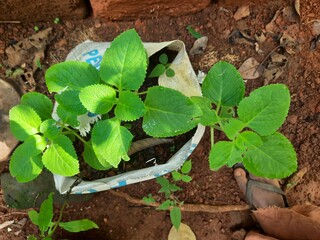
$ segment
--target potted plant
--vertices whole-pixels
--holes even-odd
[[[178,53],[182,67],[173,63],[169,66],[165,57],[161,57],[158,72],[160,86],[153,86],[143,91],[139,91],[145,80],[148,63],[148,57],[157,51],[144,46],[135,30],[128,30],[117,37],[106,50],[103,57],[93,56],[99,51],[93,50],[88,52],[89,57],[86,62],[76,61],[68,61],[51,66],[46,73],[46,83],[49,91],[55,94],[55,107],[49,98],[42,94],[34,92],[22,95],[21,103],[10,110],[10,127],[16,138],[23,142],[13,153],[10,163],[10,173],[21,182],[31,181],[39,175],[44,167],[55,174],[56,186],[61,193],[67,192],[74,181],[72,177],[79,173],[79,163],[77,153],[73,145],[73,140],[77,139],[83,143],[84,149],[82,153],[85,162],[95,169],[104,170],[117,167],[121,161],[129,161],[128,151],[135,136],[122,124],[142,118],[142,128],[149,136],[160,138],[175,136],[182,134],[198,126],[198,133],[194,141],[190,140],[181,153],[177,153],[174,157],[182,159],[175,165],[175,169],[181,166],[200,140],[205,126],[210,126],[212,147],[209,158],[211,170],[217,170],[224,165],[231,166],[242,161],[246,168],[255,175],[273,178],[282,178],[288,176],[297,169],[296,154],[289,140],[277,131],[284,121],[290,105],[290,95],[287,87],[282,84],[274,84],[256,89],[248,97],[244,97],[244,82],[237,70],[232,65],[225,62],[219,62],[211,68],[202,85],[202,97],[199,86],[189,75],[195,72],[184,69],[191,64],[183,51]],[[157,171],[146,169],[142,175],[136,171],[95,182],[84,182],[73,189],[73,193],[88,193],[103,190],[157,177],[173,170],[165,166],[157,166]],[[222,130],[229,140],[214,143],[214,130]],[[160,44],[160,49],[169,44]],[[176,48],[177,44],[173,43],[171,47]],[[90,133],[90,137],[83,137]]]
[[[61,192],[66,192],[74,181],[71,177],[79,174],[79,167],[78,154],[82,154],[85,162],[97,170],[106,170],[112,168],[117,168],[120,162],[130,160],[128,154],[134,135],[122,124],[143,118],[142,128],[150,136],[160,138],[175,136],[182,134],[196,127],[202,114],[200,107],[188,96],[175,89],[180,87],[173,78],[166,83],[171,87],[157,86],[150,87],[145,91],[139,91],[145,80],[150,50],[146,50],[141,40],[135,30],[128,30],[117,37],[105,51],[98,69],[86,62],[74,61],[67,61],[53,65],[46,72],[45,79],[49,92],[54,93],[55,104],[46,96],[36,92],[28,93],[22,96],[21,103],[10,110],[10,128],[16,138],[22,142],[13,152],[10,162],[10,172],[19,182],[27,182],[36,178],[42,171],[44,167],[55,175],[56,185]],[[99,185],[92,183],[84,187],[80,185],[74,188],[74,192],[88,193],[101,190],[101,180]],[[187,77],[187,81],[197,87],[191,87],[191,95],[201,95],[199,85]],[[85,150],[81,153],[77,153],[73,144],[74,138],[82,142]],[[195,147],[192,140],[187,147],[185,155],[178,164],[181,165]],[[179,72],[178,66],[171,65],[171,74],[175,71]],[[159,172],[163,174],[171,170],[164,168]],[[201,129],[196,141],[199,141],[203,133]],[[155,176],[149,174],[143,177],[149,179]],[[114,186],[102,186],[103,190]],[[119,186],[125,184],[119,179]],[[163,62],[167,69],[169,64]],[[182,83],[186,89],[188,84]]]

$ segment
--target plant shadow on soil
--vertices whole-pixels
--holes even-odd
[[[202,34],[208,36],[209,42],[204,54],[190,58],[195,70],[207,71],[213,63],[214,58],[224,59],[228,56],[228,61],[239,67],[248,57],[255,57],[260,63],[278,43],[272,36],[261,47],[264,53],[260,54],[255,51],[254,46],[228,43],[228,34],[234,29],[246,30],[252,38],[255,34],[260,34],[273,17],[276,12],[294,1],[243,1],[235,3],[226,0],[215,3],[198,13],[179,17],[157,16],[151,19],[138,19],[134,21],[110,22],[89,18],[77,21],[63,20],[61,24],[45,23],[35,23],[42,28],[53,26],[55,35],[46,52],[46,57],[42,64],[45,69],[52,64],[64,60],[68,52],[78,44],[89,38],[95,41],[110,41],[125,29],[136,28],[144,42],[158,42],[179,39],[184,41],[188,50],[192,47],[194,40],[185,29],[189,24]],[[289,64],[282,75],[271,83],[284,83],[289,87],[292,99],[288,117],[280,131],[292,141],[297,152],[299,168],[307,167],[308,171],[296,186],[287,195],[290,205],[305,203],[320,205],[319,173],[320,169],[319,126],[320,109],[319,96],[319,72],[314,69],[320,69],[319,61],[320,57],[319,47],[314,51],[310,51],[310,43],[313,39],[311,22],[319,14],[320,8],[316,0],[311,0],[301,6],[301,26],[299,34],[301,50],[291,55],[287,54]],[[75,234],[67,234],[61,230],[56,234],[56,239],[108,239],[115,240],[166,239],[171,226],[169,213],[134,204],[107,191],[95,195],[91,200],[85,203],[68,205],[64,217],[64,221],[88,218],[96,222],[101,229]],[[177,194],[180,200],[193,204],[224,205],[246,205],[245,200],[239,190],[233,177],[232,169],[223,168],[217,172],[210,171],[207,159],[210,147],[208,130],[191,156],[193,167],[191,174],[193,181],[188,184],[182,184],[183,191]],[[190,226],[199,240],[213,239],[226,240],[233,239],[233,231],[243,228],[248,229],[254,226],[248,210],[238,212],[216,213],[196,212],[198,213],[182,212],[182,221]],[[21,23],[23,24],[0,24],[4,32],[0,37],[0,43],[7,47],[13,40],[18,41],[32,34],[34,24]],[[159,188],[154,179],[120,188],[119,191],[140,199],[150,193],[161,198],[157,192]],[[27,234],[34,234],[37,229],[28,221],[17,236],[6,228],[0,230],[0,239],[26,239]],[[2,201],[0,216],[2,222],[12,220],[18,221],[27,217],[26,212],[8,208]],[[240,4],[249,4],[251,11],[250,16],[239,21],[233,20],[233,15]],[[250,91],[264,84],[264,80],[259,78],[246,81],[246,89]],[[44,84],[43,71],[38,71],[36,75],[37,79],[37,90],[48,94]],[[1,172],[8,171],[7,165],[1,163]],[[5,60],[5,55],[0,52],[1,58]],[[6,69],[1,68],[0,72],[4,74]]]

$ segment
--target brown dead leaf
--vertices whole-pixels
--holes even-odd
[[[317,36],[320,35],[320,20],[316,20],[313,22],[312,29],[312,34],[313,36]]]
[[[258,69],[260,64],[259,63],[255,58],[251,57],[244,61],[243,63],[238,70],[241,75],[244,79],[255,79],[261,76],[261,70]]]
[[[300,0],[295,0],[294,5],[296,11],[299,16],[300,16]]]
[[[286,7],[282,10],[284,19],[285,20],[288,22],[292,23],[296,23],[299,22],[299,16],[296,10],[293,6],[288,6]]]
[[[250,9],[248,5],[244,6],[243,6],[239,8],[238,9],[235,13],[234,16],[233,16],[236,21],[237,21],[244,18],[249,16],[250,14]]]
[[[280,40],[280,45],[284,47],[286,51],[287,52],[292,55],[301,50],[301,48],[299,40],[299,35],[300,33],[299,26],[298,24],[294,24],[289,26],[288,27],[285,31],[284,31]]]
[[[269,82],[273,81],[280,77],[287,67],[288,61],[287,57],[281,54],[277,53],[272,53],[270,56],[271,60],[270,62],[264,71],[263,75],[264,79],[264,84],[268,86]]]
[[[176,230],[174,226],[173,225],[170,231],[168,236],[168,240],[196,240],[196,236],[195,235],[189,226],[183,223],[181,223],[178,231]]]
[[[278,27],[276,23],[275,22],[278,17],[282,12],[281,10],[277,10],[274,16],[271,21],[267,24],[265,28],[267,32],[272,33],[276,33],[278,29]]]
[[[193,46],[190,51],[190,55],[192,56],[202,54],[206,48],[207,46],[208,41],[208,37],[204,36],[200,38],[195,41]]]

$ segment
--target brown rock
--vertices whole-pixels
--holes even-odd
[[[88,10],[84,0],[74,0],[70,1],[60,0],[49,0],[51,1],[43,0],[38,0],[34,3],[27,2],[19,0],[8,0],[4,1],[0,1],[0,20],[15,20],[27,22],[46,21],[53,21],[57,17],[65,19],[80,19],[86,16],[88,12]]]
[[[201,10],[211,4],[211,0],[166,0],[161,1],[157,0],[133,0],[129,1],[125,0],[90,0],[93,11],[94,16],[98,18],[102,18],[114,20],[125,19],[148,18],[155,17],[159,15],[174,16],[180,16],[184,14],[197,12]]]
[[[1,79],[0,80],[0,162],[3,161],[7,160],[7,157],[18,143],[18,142],[15,138],[11,133],[9,127],[9,111],[13,106],[18,104],[20,100],[20,97],[16,90],[9,84],[5,81]]]

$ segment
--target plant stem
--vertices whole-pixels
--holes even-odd
[[[147,91],[142,91],[144,92],[138,92],[137,95],[142,95],[147,94]]]
[[[211,143],[211,147],[213,147],[214,143],[214,127],[210,127],[210,135]]]
[[[65,125],[65,129],[69,130],[63,133],[70,133],[74,135],[81,141],[85,144],[87,144],[87,140],[86,142],[80,135],[70,128],[66,126]]]

